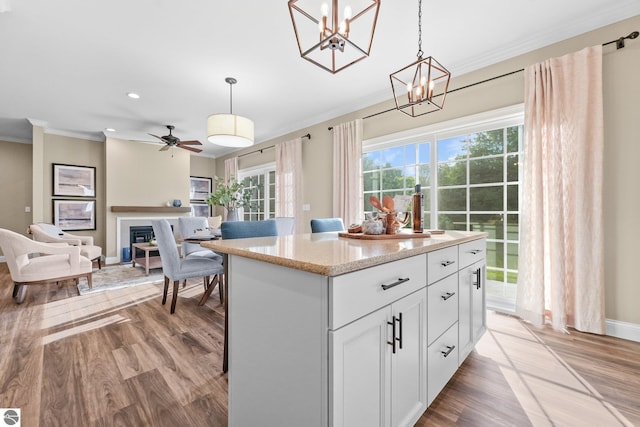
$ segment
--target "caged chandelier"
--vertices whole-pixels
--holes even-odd
[[[232,89],[233,85],[237,83],[236,79],[232,77],[226,77],[225,82],[229,84],[230,90],[230,114],[224,114],[222,113],[210,115],[207,121],[207,140],[214,144],[222,146],[238,148],[248,147],[254,144],[254,125],[253,121],[247,118],[233,114]]]
[[[305,59],[334,74],[369,56],[375,30],[381,0],[289,0],[288,5],[300,54]]]
[[[443,109],[444,103],[450,79],[450,72],[431,56],[423,58],[422,43],[422,0],[418,0],[418,50],[417,55],[418,59],[407,66],[390,75],[391,84],[397,109],[410,116],[415,117]],[[437,84],[443,90],[441,94],[434,95],[434,89]]]

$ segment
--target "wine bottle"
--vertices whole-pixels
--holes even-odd
[[[415,192],[412,198],[412,217],[413,233],[423,233],[423,201],[424,197],[421,191],[421,185],[416,183],[415,188]]]

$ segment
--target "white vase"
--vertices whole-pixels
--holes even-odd
[[[229,221],[239,221],[239,214],[237,209],[231,209],[227,211],[227,216],[226,220]]]

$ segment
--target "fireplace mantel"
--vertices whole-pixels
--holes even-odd
[[[191,211],[191,207],[155,206],[111,206],[111,212],[127,212],[164,213],[186,213]]]

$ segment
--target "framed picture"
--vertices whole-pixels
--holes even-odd
[[[95,167],[79,166],[53,163],[53,196],[68,196],[91,197],[96,197]]]
[[[206,203],[200,202],[192,202],[194,201],[190,202],[191,210],[191,216],[194,217],[210,217],[211,215],[211,206]]]
[[[209,196],[212,190],[212,178],[200,177],[196,177],[192,176],[190,179],[190,200],[205,201]]]
[[[95,209],[95,200],[53,200],[53,224],[64,230],[96,230]]]

